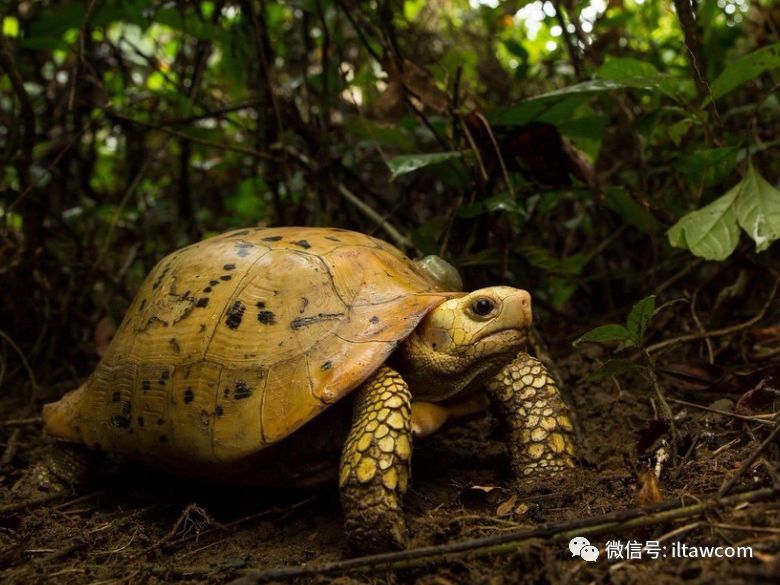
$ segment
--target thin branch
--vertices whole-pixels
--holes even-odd
[[[605,534],[613,535],[618,532],[696,516],[714,509],[774,498],[780,491],[780,485],[723,497],[711,497],[690,505],[681,505],[676,500],[645,508],[634,508],[583,519],[544,525],[531,529],[517,530],[460,542],[367,556],[319,564],[265,570],[261,571],[253,570],[233,581],[229,585],[252,585],[275,580],[288,580],[301,577],[351,573],[361,571],[382,572],[415,567],[441,564],[465,557],[485,556],[517,552],[520,547],[539,539],[547,539],[551,541],[565,541],[575,536],[585,536]]]
[[[337,186],[340,194],[370,219],[374,221],[383,229],[399,248],[406,250],[416,249],[414,243],[408,238],[399,232],[390,222],[361,200],[345,186],[340,183]]]
[[[757,416],[747,416],[724,410],[714,408],[691,402],[679,399],[669,398],[668,401],[677,404],[723,416],[725,416],[753,423],[757,423],[771,426],[773,424],[771,420],[760,418]]]
[[[553,4],[555,8],[556,18],[562,30],[562,36],[566,45],[575,73],[577,79],[582,79],[582,69],[581,56],[578,48],[567,28],[567,24],[565,20],[560,0],[553,0]]]
[[[762,452],[780,436],[780,418],[775,422],[775,428],[759,446],[740,466],[732,477],[725,481],[723,483],[718,491],[718,497],[725,497],[738,480],[741,477],[749,470]]]
[[[30,168],[32,164],[35,139],[35,130],[36,126],[34,108],[28,92],[24,86],[24,82],[15,64],[13,53],[9,42],[4,34],[0,33],[0,69],[6,72],[10,81],[12,89],[20,104],[20,121],[24,130],[17,165],[17,169],[21,191],[26,191],[30,185]]]
[[[761,310],[752,318],[740,324],[711,331],[707,331],[688,334],[658,342],[647,347],[646,352],[652,353],[678,343],[725,336],[749,328],[761,320],[766,314],[773,302],[780,286],[780,276],[776,276],[771,293]]]
[[[119,120],[165,133],[171,136],[187,140],[193,143],[209,148],[244,154],[255,158],[280,162],[278,157],[262,151],[234,144],[222,143],[214,142],[192,136],[185,133],[156,124],[134,119],[116,112],[110,112],[110,117]]]

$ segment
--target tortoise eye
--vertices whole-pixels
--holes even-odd
[[[481,298],[475,301],[474,301],[471,307],[474,313],[479,316],[485,316],[489,314],[495,307],[494,303],[490,300],[485,298]]]

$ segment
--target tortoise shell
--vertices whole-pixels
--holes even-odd
[[[287,227],[240,229],[191,245],[166,256],[148,275],[99,365],[84,385],[44,409],[45,428],[51,435],[97,449],[148,458],[223,464],[249,456],[283,439],[357,387],[384,362],[397,345],[408,336],[430,310],[454,294],[441,291],[435,281],[392,245],[366,235],[340,229]]]

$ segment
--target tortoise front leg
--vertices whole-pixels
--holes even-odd
[[[487,384],[487,388],[497,416],[505,430],[514,478],[545,478],[562,473],[573,467],[574,441],[573,428],[568,408],[563,401],[552,377],[541,362],[525,353],[521,353]]]
[[[406,383],[397,372],[387,367],[382,367],[358,389],[355,401],[352,426],[342,453],[339,482],[347,536],[350,546],[361,552],[377,552],[405,546],[407,534],[402,502],[410,476],[411,452],[411,395]]]

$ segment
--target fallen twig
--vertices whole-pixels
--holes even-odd
[[[18,427],[12,433],[7,443],[7,445],[0,459],[0,468],[8,466],[14,458],[18,449],[19,443],[19,438],[21,431]]]
[[[615,533],[631,529],[694,516],[715,508],[768,499],[780,493],[780,485],[741,493],[723,497],[712,497],[690,505],[680,505],[676,500],[644,508],[635,508],[572,521],[542,525],[532,529],[518,530],[476,539],[443,545],[424,547],[397,552],[379,554],[326,563],[262,570],[250,570],[229,585],[252,585],[273,580],[284,580],[309,576],[329,574],[341,574],[367,570],[379,572],[445,563],[466,556],[484,556],[515,552],[523,545],[537,539],[547,539],[553,541],[568,540],[573,537]]]
[[[711,331],[706,331],[688,334],[664,340],[646,347],[645,350],[649,354],[678,343],[724,336],[746,329],[750,327],[762,319],[772,304],[780,286],[780,276],[776,276],[772,289],[765,303],[757,314],[749,320],[739,324]]]
[[[36,425],[42,423],[42,419],[39,415],[35,417],[29,417],[17,419],[9,419],[0,421],[0,427],[15,427]]]
[[[718,491],[718,496],[721,497],[726,495],[734,485],[739,478],[750,468],[759,456],[780,434],[780,419],[778,419],[773,430],[759,446],[740,466],[732,477],[725,481],[723,483]]]
[[[668,398],[667,401],[720,415],[734,418],[745,421],[767,425],[773,425],[772,420],[761,418],[758,416],[747,416],[724,410],[718,409],[679,399]],[[772,417],[776,415],[768,415]]]

